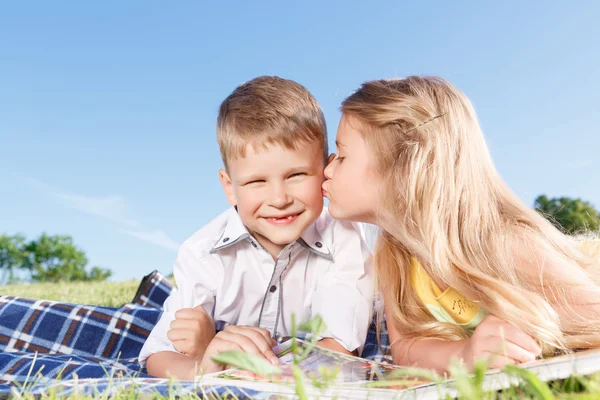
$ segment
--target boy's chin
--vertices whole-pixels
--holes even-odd
[[[301,237],[301,233],[299,234],[281,235],[276,235],[276,237],[273,237],[265,236],[270,242],[278,246],[280,246],[284,247],[291,243],[295,242],[297,240]]]

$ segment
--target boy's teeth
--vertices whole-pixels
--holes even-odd
[[[269,218],[273,220],[291,219],[296,215],[289,215],[291,216],[283,217],[275,217]]]

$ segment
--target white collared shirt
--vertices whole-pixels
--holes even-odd
[[[201,305],[213,319],[218,331],[229,325],[257,326],[268,330],[274,338],[291,336],[291,317],[294,312],[298,324],[320,314],[328,328],[321,336],[333,338],[349,351],[362,350],[372,314],[373,281],[371,255],[361,236],[358,225],[345,221],[334,220],[325,208],[317,221],[308,228],[297,241],[286,246],[275,260],[248,232],[233,206],[198,231],[181,245],[174,267],[174,274],[177,287],[165,302],[163,314],[142,348],[139,358],[141,363],[151,354],[161,351],[176,351],[166,334],[176,311],[182,308],[191,308]]]

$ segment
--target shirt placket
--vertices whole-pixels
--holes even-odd
[[[293,244],[289,247],[282,250],[275,261],[274,270],[266,290],[261,311],[259,318],[259,327],[268,330],[273,337],[277,338],[278,334],[278,324],[280,316],[282,297],[282,275],[288,267],[291,261]]]

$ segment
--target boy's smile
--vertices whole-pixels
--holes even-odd
[[[291,213],[286,215],[269,217],[264,218],[268,220],[267,221],[277,225],[284,225],[293,223],[302,212],[298,213]]]
[[[250,144],[246,150],[245,157],[229,160],[229,171],[220,170],[220,179],[230,204],[236,205],[240,218],[249,231],[268,252],[275,258],[286,245],[297,240],[302,234],[321,214],[323,207],[323,199],[321,189],[324,165],[323,152],[318,142],[299,143],[296,150],[288,149],[278,144],[269,144],[257,149]]]

